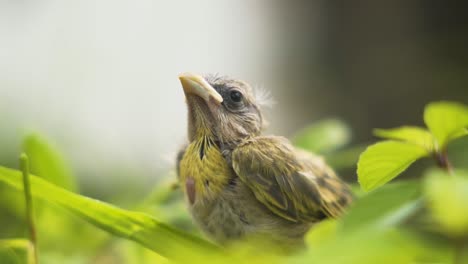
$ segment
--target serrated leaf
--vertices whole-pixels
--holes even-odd
[[[432,152],[434,149],[434,138],[430,132],[423,128],[411,126],[403,126],[398,128],[386,129],[375,129],[374,132],[375,135],[382,138],[389,139],[399,140],[410,143],[415,144],[424,148],[429,152]]]
[[[427,150],[419,146],[402,142],[394,141],[383,141],[368,147],[361,155],[358,162],[358,166],[357,170],[359,183],[364,190],[369,191],[381,186],[394,178],[409,167],[415,161],[429,154]]]
[[[434,218],[449,235],[458,236],[468,234],[468,172],[456,171],[452,175],[448,175],[445,171],[437,170],[432,170],[427,175],[424,184],[425,195],[426,195],[428,202],[428,206]]]
[[[76,191],[77,184],[69,166],[60,153],[57,148],[44,137],[36,133],[34,134],[30,134],[25,137],[23,141],[23,149],[29,158],[30,160],[30,168],[32,173],[47,180],[49,182],[69,190]]]
[[[135,241],[161,255],[170,259],[186,261],[197,254],[207,254],[217,252],[217,247],[206,241],[168,226],[145,214],[124,210],[103,202],[79,195],[53,185],[38,177],[31,175],[31,189],[32,195],[36,197],[57,205],[67,210],[77,217],[81,218],[98,227],[114,235]],[[22,190],[22,183],[21,172],[0,166],[0,181],[5,183],[19,190]]]
[[[293,138],[292,140],[295,145],[306,150],[318,153],[324,153],[332,151],[341,147],[349,143],[351,137],[351,133],[349,128],[346,123],[340,120],[334,119],[327,119],[306,127],[298,132]]]
[[[441,149],[445,148],[449,141],[463,136],[468,135],[467,126],[468,128],[468,107],[459,103],[442,101],[428,104],[424,111],[424,120],[429,129],[436,139],[438,143],[438,147]]]
[[[343,217],[340,231],[348,232],[363,229],[382,229],[396,226],[422,206],[420,201],[421,193],[421,187],[419,182],[406,181],[386,185],[374,191],[367,194],[356,201],[349,209],[348,213]]]

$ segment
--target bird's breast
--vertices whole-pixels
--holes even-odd
[[[180,177],[188,202],[192,205],[198,202],[215,199],[228,183],[229,179],[230,170],[228,165],[217,145],[215,145],[210,139],[202,138],[193,142],[189,145],[180,163]]]

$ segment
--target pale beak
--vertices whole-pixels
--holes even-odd
[[[203,99],[207,102],[213,102],[219,105],[223,102],[223,97],[201,76],[196,74],[190,73],[185,73],[178,75],[185,93],[190,94],[196,95]]]

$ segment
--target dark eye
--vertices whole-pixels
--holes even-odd
[[[236,90],[234,90],[230,92],[230,97],[232,101],[238,103],[242,101],[242,97],[243,97],[242,93]]]

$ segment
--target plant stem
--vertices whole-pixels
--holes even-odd
[[[22,171],[23,179],[23,183],[26,205],[26,217],[29,229],[29,234],[32,245],[34,257],[34,263],[39,264],[37,249],[37,241],[35,225],[34,220],[34,215],[31,194],[29,176],[29,163],[27,155],[23,153],[20,157],[20,166]]]
[[[448,158],[448,155],[447,150],[445,147],[442,151],[438,152],[435,153],[435,157],[438,165],[439,167],[445,170],[450,174],[452,174],[453,170],[453,168]]]
[[[466,246],[464,242],[461,240],[457,240],[455,243],[455,249],[453,263],[456,264],[462,264],[467,263],[466,255],[464,250]]]

